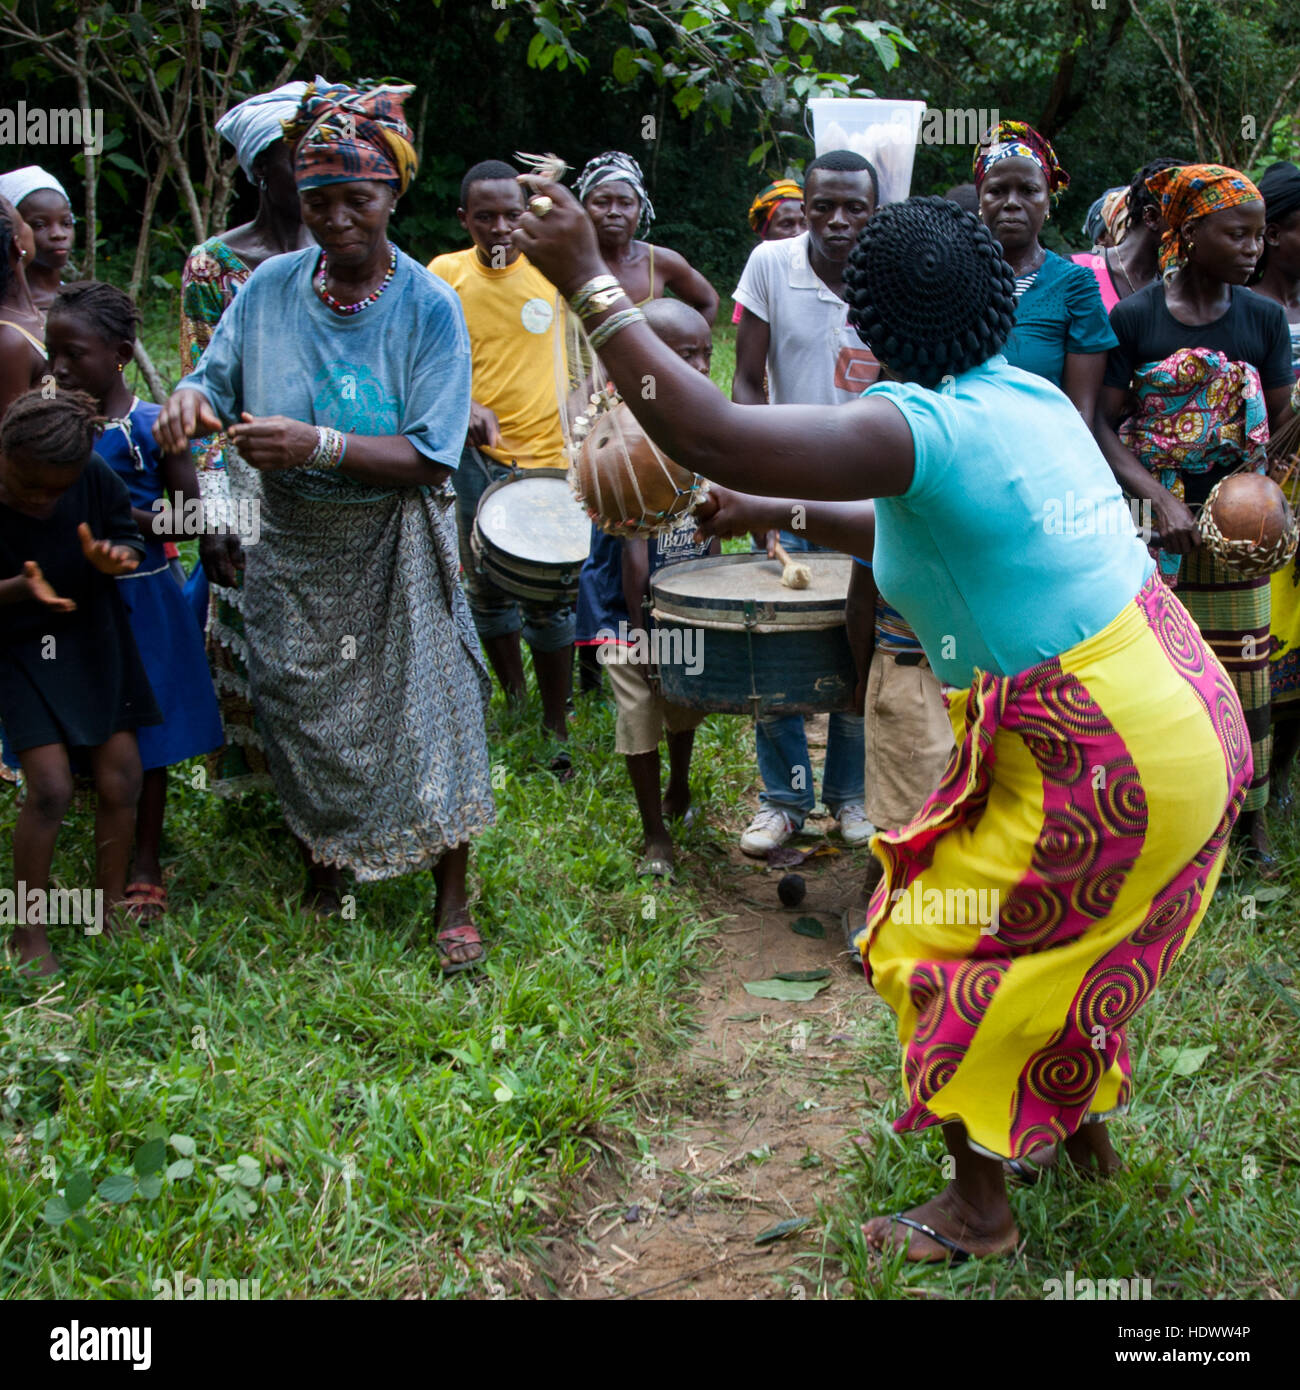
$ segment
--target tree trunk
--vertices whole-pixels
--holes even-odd
[[[157,199],[168,171],[170,160],[165,149],[159,157],[159,162],[149,180],[142,211],[142,219],[128,291],[133,300],[137,301],[148,270],[148,254],[150,242],[152,218]]]
[[[144,378],[154,402],[160,404],[166,401],[170,392],[141,341],[137,338],[133,350],[135,364]]]
[[[85,250],[82,266],[83,279],[94,280],[96,276],[97,175],[97,158],[89,144],[83,146],[85,197]],[[83,111],[90,110],[88,67],[88,41],[84,9],[76,18],[74,47],[76,71],[75,77],[78,102]]]

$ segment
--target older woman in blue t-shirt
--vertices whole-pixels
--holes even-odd
[[[866,1223],[866,1241],[920,1262],[1012,1253],[1020,1238],[1006,1195],[1003,1163],[1052,1162],[1061,1143],[1072,1160],[1105,1175],[1120,1165],[1104,1121],[1132,1095],[1126,1024],[1180,954],[1211,900],[1251,769],[1240,703],[1224,670],[1155,570],[1089,428],[1059,390],[1000,356],[1015,308],[1011,273],[989,231],[954,204],[929,197],[885,207],[864,227],[844,277],[852,322],[890,377],[844,406],[735,406],[672,355],[624,300],[586,322],[603,340],[600,359],[651,438],[684,467],[767,495],[876,500],[875,570],[881,592],[914,629],[936,673],[965,689],[950,700],[958,746],[938,787],[909,825],[874,837],[884,875],[856,941],[874,985],[895,1011],[904,1052],[902,1131],[942,1125],[955,1165],[955,1181],[928,1203]],[[548,183],[513,237],[533,262],[572,299],[605,270],[594,237],[572,195]],[[715,504],[741,531],[754,524],[741,499],[722,489]],[[654,401],[638,390],[646,373],[659,383]]]
[[[1042,377],[1062,389],[1091,427],[1109,350],[1115,343],[1095,277],[1085,268],[1046,249],[1038,239],[1053,201],[1070,183],[1049,141],[1022,122],[1002,121],[989,142],[976,148],[973,174],[979,202],[979,216],[997,240],[1015,278],[1015,323],[1003,350],[1009,363]]]
[[[165,405],[154,432],[169,450],[224,427],[240,457],[259,474],[260,541],[247,547],[244,617],[251,691],[271,776],[309,870],[309,900],[320,913],[340,910],[340,869],[365,882],[432,868],[437,897],[432,915],[443,971],[462,970],[482,960],[484,948],[467,903],[468,840],[494,819],[483,713],[490,687],[462,588],[449,478],[460,458],[469,420],[471,367],[468,335],[456,293],[388,242],[389,218],[417,163],[400,106],[410,87],[351,88],[310,84],[293,123],[286,123],[304,223],[317,245],[269,259],[256,269],[221,319],[197,367]]]

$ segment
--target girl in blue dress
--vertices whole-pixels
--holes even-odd
[[[167,907],[159,854],[169,766],[220,748],[223,736],[217,702],[205,654],[202,630],[164,551],[164,542],[184,536],[185,500],[200,498],[193,460],[188,453],[165,454],[154,441],[151,429],[161,407],[136,399],[125,382],[124,366],[131,361],[139,315],[129,296],[111,285],[92,281],[63,287],[49,311],[46,336],[49,367],[60,390],[85,390],[98,402],[107,420],[95,450],[129,488],[133,514],[147,548],[137,571],[118,580],[118,586],[164,723],[138,732],[144,774],[137,821],[134,863],[127,889],[127,905],[141,921],[160,917]],[[171,503],[170,515],[158,506],[165,496]]]

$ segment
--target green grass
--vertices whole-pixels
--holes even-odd
[[[429,875],[356,888],[357,920],[320,925],[296,911],[297,857],[268,799],[229,803],[191,787],[186,769],[173,770],[166,843],[172,916],[142,937],[108,940],[63,931],[57,945],[67,973],[62,994],[46,999],[0,966],[0,1294],[6,1297],[147,1296],[155,1278],[258,1278],[263,1296],[459,1294],[512,1284],[505,1261],[531,1257],[542,1229],[611,1139],[633,1142],[638,1061],[677,1046],[689,1021],[689,975],[708,931],[687,889],[651,896],[632,878],[638,826],[621,759],[611,757],[613,709],[600,699],[581,701],[573,732],[578,778],[566,788],[541,769],[547,750],[535,716],[508,724],[498,697],[492,723],[499,823],[473,845],[479,921],[495,948],[485,977],[441,981],[427,927]],[[88,1201],[89,1233],[45,1220],[46,1204],[79,1172],[94,1184],[131,1170],[133,1154],[153,1136],[182,1136],[164,1155],[174,1176],[141,1181],[127,1202]],[[747,775],[748,746],[716,718],[701,734],[696,761],[696,795],[717,810],[736,801]],[[68,886],[91,882],[90,807],[82,804],[64,827],[56,860],[56,880]],[[7,858],[15,801],[7,792],[2,816]]]

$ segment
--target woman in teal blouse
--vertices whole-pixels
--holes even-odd
[[[1003,351],[1011,364],[1045,378],[1064,391],[1091,427],[1109,349],[1116,343],[1094,276],[1086,269],[1047,250],[1038,240],[1052,201],[1070,182],[1049,142],[1022,122],[1002,121],[989,144],[977,147],[974,169],[981,219],[999,243],[1015,278],[1017,304],[1015,323]]]

